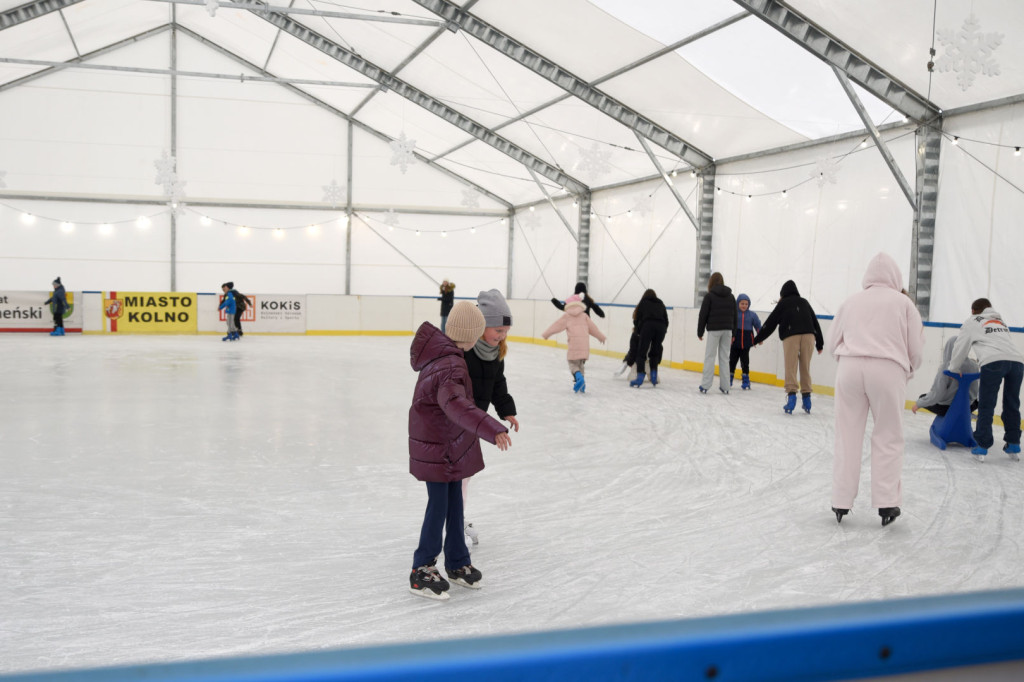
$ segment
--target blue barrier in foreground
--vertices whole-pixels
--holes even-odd
[[[0,677],[2,681],[111,682],[282,682],[472,680],[504,681],[627,680],[803,681],[840,680],[1012,661],[1024,662],[1024,589],[1010,590],[629,625],[462,640],[454,640],[315,653],[149,665]]]

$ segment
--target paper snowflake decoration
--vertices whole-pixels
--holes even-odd
[[[218,8],[219,8],[220,4],[219,0],[205,0],[206,9],[210,17],[214,17]]]
[[[645,195],[636,205],[633,211],[645,217],[649,215],[653,214],[653,195]]]
[[[337,207],[337,205],[343,202],[345,197],[345,191],[337,183],[333,178],[331,184],[326,186],[322,186],[324,193],[322,201],[331,204],[332,207]]]
[[[825,183],[837,184],[837,175],[839,168],[838,162],[834,159],[830,158],[825,158],[817,161],[809,176],[817,181],[819,188],[824,187]]]
[[[168,150],[164,150],[160,159],[154,162],[154,165],[157,169],[157,175],[154,181],[156,184],[164,186],[165,190],[177,179],[176,170],[176,161],[175,157],[169,156]]]
[[[579,159],[576,166],[578,170],[585,172],[589,172],[596,176],[602,175],[611,171],[611,166],[609,162],[612,152],[609,150],[602,150],[595,141],[589,149],[580,149],[579,155]]]
[[[966,91],[974,82],[976,76],[980,73],[987,76],[996,76],[1000,74],[1000,66],[992,57],[993,51],[1000,46],[1004,35],[996,32],[985,33],[979,32],[980,24],[972,13],[964,22],[961,30],[957,31],[946,29],[937,32],[937,38],[945,48],[945,53],[935,62],[935,68],[941,72],[953,71],[958,74],[957,81],[962,90]]]
[[[415,163],[415,140],[406,138],[404,131],[402,131],[398,139],[389,142],[392,152],[391,165],[398,165],[402,173],[406,173],[408,166]]]
[[[479,208],[479,200],[481,196],[481,193],[472,188],[462,190],[463,197],[461,203],[462,206],[468,208]]]
[[[540,218],[535,211],[526,211],[522,221],[523,225],[532,229],[540,226],[541,222]]]
[[[0,171],[0,189],[4,189],[7,187],[6,183],[4,179],[6,175],[6,171]]]
[[[395,227],[399,226],[399,216],[395,213],[394,209],[389,209],[385,214],[383,222],[390,227]]]

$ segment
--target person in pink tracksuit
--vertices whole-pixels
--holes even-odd
[[[574,382],[573,388],[574,392],[585,392],[584,365],[590,354],[589,339],[591,334],[602,343],[606,342],[606,337],[586,313],[586,305],[580,295],[574,295],[565,300],[565,313],[548,328],[543,332],[542,336],[545,340],[557,333],[563,331],[567,332],[568,344],[567,357],[570,371],[573,376]]]
[[[912,300],[902,292],[902,275],[896,262],[888,254],[880,253],[870,261],[862,281],[863,290],[850,296],[840,307],[828,332],[827,348],[837,362],[835,389],[835,442],[832,497],[832,509],[839,523],[851,509],[859,487],[861,456],[868,412],[872,414],[874,426],[871,436],[871,454],[872,506],[877,508],[884,527],[900,516],[902,463],[904,444],[902,422],[907,381],[921,364],[924,339],[923,322]]]

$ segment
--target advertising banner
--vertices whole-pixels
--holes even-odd
[[[116,333],[193,334],[197,333],[197,310],[195,293],[170,292],[133,292],[111,291],[105,292],[103,301],[104,321],[104,331]]]
[[[0,291],[0,332],[51,332],[54,327],[52,304],[43,303],[52,296],[53,290],[48,291]],[[64,326],[66,332],[82,332],[82,311],[75,303],[81,300],[81,293],[66,292],[68,307],[64,312]]]
[[[305,295],[245,294],[250,303],[244,311],[240,320],[243,332],[270,333],[306,333]],[[220,323],[226,323],[224,311],[219,311]],[[218,295],[218,305],[224,296]]]

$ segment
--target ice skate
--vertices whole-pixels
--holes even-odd
[[[708,390],[702,386],[699,386],[699,392],[702,394],[707,394],[708,392]]]
[[[844,516],[848,514],[850,511],[849,509],[845,509],[833,507],[831,509],[834,514],[835,514],[837,522],[841,523]]]
[[[811,410],[811,393],[803,393],[802,396],[802,408],[806,413],[810,414]]]
[[[474,589],[480,589],[482,586],[482,573],[471,565],[467,565],[458,569],[452,570],[445,569],[450,581],[463,586]]]
[[[878,512],[881,519],[881,524],[883,527],[890,524],[895,521],[895,519],[901,515],[901,511],[899,507],[888,507],[884,508],[879,508]]]
[[[744,390],[750,390],[751,386],[750,380],[749,378],[749,374],[742,374],[742,378],[741,389]]]
[[[658,373],[658,369],[653,369],[650,373],[650,381],[653,386],[657,386],[659,382]]]
[[[730,388],[732,388],[734,381],[734,373],[732,374],[730,374],[729,380],[729,384]]]
[[[729,389],[722,387],[720,387],[720,390],[723,394],[728,395],[729,393]]]
[[[410,591],[414,594],[436,600],[446,600],[450,597],[447,592],[450,588],[449,582],[441,577],[435,565],[436,561],[412,570],[410,576]]]
[[[787,397],[787,401],[783,408],[785,413],[792,414],[795,408],[796,404],[796,393],[789,393]]]
[[[614,373],[614,376],[620,376],[625,373],[629,369],[629,365],[623,360],[622,366]]]
[[[640,387],[644,382],[646,377],[646,373],[642,372],[638,372],[636,378],[630,382],[630,387]]]
[[[479,533],[474,527],[472,523],[467,523],[465,526],[464,532],[467,538],[467,545],[472,545],[474,546],[479,544]]]
[[[573,390],[578,393],[585,391],[585,380],[584,375],[578,371],[574,373],[574,381]]]
[[[975,446],[971,451],[972,456],[980,463],[982,463],[985,461],[987,453],[987,449],[979,446]]]
[[[1003,448],[1003,449],[1008,455],[1011,461],[1018,462],[1021,460],[1019,454],[1021,450],[1019,444],[1006,443]]]

